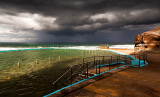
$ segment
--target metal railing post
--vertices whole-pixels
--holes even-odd
[[[72,65],[71,67],[71,85],[72,83]]]
[[[146,62],[148,60],[148,56],[146,52]]]
[[[110,69],[110,65],[111,63],[109,59],[109,61],[109,71]]]
[[[87,79],[88,77],[88,61],[87,63]]]
[[[123,58],[124,62],[124,65],[126,65],[125,56],[124,54]]]
[[[99,61],[99,76],[100,74],[100,59]]]
[[[104,64],[104,55],[103,57],[103,66]]]
[[[112,64],[112,55],[110,60],[111,62]]]
[[[127,55],[125,55],[125,65],[127,65]]]
[[[139,59],[139,56],[137,54],[136,59]]]
[[[104,55],[103,58],[103,62],[102,60],[103,64],[101,65],[104,65]]]
[[[139,56],[139,68],[140,66],[140,54]]]
[[[94,57],[94,67],[95,65],[95,55]]]
[[[96,61],[96,75],[97,73],[97,59]]]
[[[83,70],[84,68],[84,59],[86,58],[83,58]]]
[[[143,59],[145,65],[145,54],[143,54]]]

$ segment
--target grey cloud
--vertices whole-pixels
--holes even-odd
[[[91,24],[95,22],[89,18],[91,17],[88,16],[78,15],[71,15],[73,14],[67,15],[66,13],[66,15],[58,17],[56,21],[55,22],[60,25],[63,26],[79,26],[85,24]]]
[[[121,1],[117,0],[1,0],[0,2],[1,8],[9,9],[12,10],[20,12],[24,12],[39,13],[46,15],[51,15],[56,16],[68,14],[79,14],[77,15],[92,14],[101,13],[112,10],[129,10],[136,9],[153,8],[160,8],[159,6],[160,2],[159,0],[125,0]]]
[[[117,32],[113,31],[116,30],[121,31],[121,34],[125,36],[125,34],[130,30],[124,29],[122,30],[118,29],[129,25],[146,25],[160,23],[160,5],[159,7],[160,1],[158,0],[122,0],[124,1],[116,0],[0,0],[0,12],[7,15],[18,17],[20,13],[38,14],[42,16],[39,20],[35,20],[37,25],[33,27],[33,28],[28,25],[24,28],[15,28],[21,30],[16,32],[27,31],[25,30],[30,31],[36,32],[38,37],[42,37],[39,35],[45,35],[51,38],[47,39],[43,39],[50,42],[54,36],[60,37],[61,36],[66,37],[75,39],[75,38],[81,37],[83,40],[89,39],[93,40],[95,39],[90,39],[95,36],[99,35],[101,31],[105,31],[105,35],[108,35],[105,39],[109,39],[109,35],[112,36],[116,35]],[[90,18],[97,15],[104,15],[104,17],[101,17],[94,20],[94,19]],[[53,21],[52,18],[56,18],[56,20],[52,23],[48,22],[48,20]],[[43,17],[52,17],[44,21]],[[60,38],[56,38],[56,39],[60,41],[62,39]],[[108,34],[109,30],[113,34]],[[98,39],[97,39],[94,41],[102,41]],[[136,33],[132,33],[133,37]],[[9,24],[8,22],[2,22],[4,23]],[[83,38],[80,36],[84,36],[86,38]],[[111,16],[107,15],[111,13]],[[138,30],[141,31],[143,30]]]

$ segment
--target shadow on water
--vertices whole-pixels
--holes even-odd
[[[13,78],[9,80],[2,82],[0,82],[0,97],[16,97],[21,96],[26,97],[30,96],[31,97],[41,97],[47,94],[52,92],[57,89],[57,88],[53,86],[53,82],[59,77],[67,70],[68,70],[69,67],[70,66],[65,64],[70,64],[72,62],[79,59],[73,59],[71,60],[64,61],[60,63],[58,63],[58,62],[51,65],[53,65],[52,67],[43,69],[36,72],[31,72],[33,73],[28,74],[15,78]]]

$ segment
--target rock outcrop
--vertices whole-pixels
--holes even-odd
[[[148,31],[143,33],[136,36],[135,41],[135,48],[138,48],[140,50],[145,50],[156,49],[160,49],[160,27],[157,27],[157,28],[151,31]]]

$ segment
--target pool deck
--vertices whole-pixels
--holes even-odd
[[[103,74],[99,77],[87,80],[81,83],[78,84],[81,86],[75,85],[74,85],[66,90],[63,90],[58,93],[61,93],[63,95],[51,95],[48,97],[62,97],[60,96],[67,97],[160,97],[160,56],[160,52],[158,53],[147,53],[148,57],[148,60],[147,60],[149,64],[145,66],[141,67],[129,67],[121,69],[117,69],[117,71],[112,71]]]
[[[160,97],[160,60],[156,59],[159,58],[160,58],[160,54],[148,54],[148,59],[149,64],[145,66],[140,68],[134,67],[131,68],[126,70],[115,73],[108,77],[102,79],[86,86],[71,93],[65,96],[66,97],[106,97]]]

